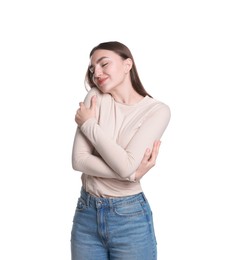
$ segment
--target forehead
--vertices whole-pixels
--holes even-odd
[[[110,59],[121,59],[121,57],[119,55],[112,51],[108,50],[96,50],[93,54],[90,59],[90,64],[95,64],[97,63],[103,59],[107,58]]]

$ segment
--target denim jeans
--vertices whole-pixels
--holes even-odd
[[[143,193],[126,197],[114,198],[100,198],[92,196],[82,188],[80,197],[78,201],[73,221],[73,224],[71,234],[71,260],[157,260],[157,254],[156,241],[151,210],[149,204]]]

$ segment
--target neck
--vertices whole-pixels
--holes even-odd
[[[133,85],[124,86],[124,85],[118,89],[111,91],[110,93],[115,100],[117,102],[122,103],[128,105],[132,105],[138,103],[142,98],[143,100],[143,96],[136,92],[132,86]]]

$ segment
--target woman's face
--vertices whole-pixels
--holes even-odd
[[[104,93],[111,93],[124,83],[131,68],[130,64],[132,64],[130,59],[123,60],[119,55],[112,51],[106,50],[96,50],[91,57],[90,64],[89,68],[93,75],[93,80],[98,89],[99,89]]]

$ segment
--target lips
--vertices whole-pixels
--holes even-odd
[[[101,78],[103,79],[99,78],[97,81],[98,85],[100,86],[104,84],[104,82],[108,79],[106,78]]]

